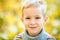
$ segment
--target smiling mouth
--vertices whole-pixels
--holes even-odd
[[[30,27],[31,29],[35,29],[37,27]]]

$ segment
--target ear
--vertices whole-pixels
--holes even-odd
[[[46,22],[48,18],[48,16],[45,16],[44,18],[44,22]]]
[[[21,18],[22,23],[23,22],[23,18]]]

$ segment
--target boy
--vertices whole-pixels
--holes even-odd
[[[44,31],[43,26],[44,23],[46,22],[47,18],[45,14],[45,7],[44,9],[45,6],[44,1],[40,0],[30,0],[26,1],[27,2],[23,5],[22,16],[22,21],[25,26],[26,29],[25,32],[24,32],[21,34],[17,35],[14,39],[15,40],[55,40],[55,38],[54,38]]]

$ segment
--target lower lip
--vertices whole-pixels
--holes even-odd
[[[37,27],[30,27],[31,29],[35,29]]]

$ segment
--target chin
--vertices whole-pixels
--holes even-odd
[[[31,33],[37,33],[37,31],[33,30],[35,31],[31,31]]]

